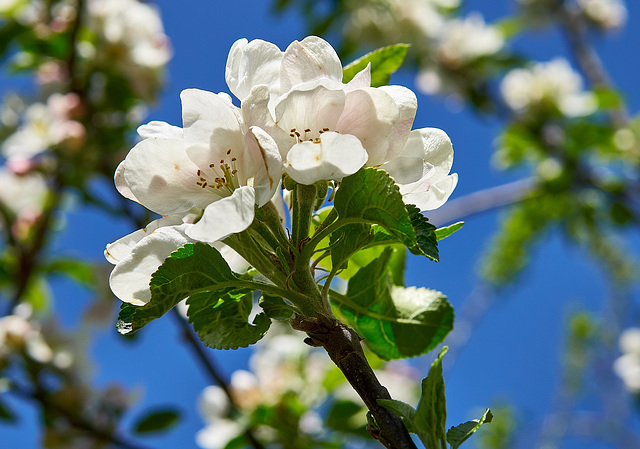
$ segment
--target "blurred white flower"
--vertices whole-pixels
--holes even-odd
[[[169,39],[165,34],[159,10],[155,6],[145,2],[136,0],[90,0],[88,5],[89,25],[97,35],[97,40],[84,40],[78,44],[79,54],[83,57],[97,60],[98,64],[111,68],[115,65],[116,69],[126,77],[136,94],[147,100],[152,100],[164,76],[163,69],[171,58],[172,52]]]
[[[133,64],[153,68],[159,68],[165,65],[171,57],[171,51],[168,38],[164,33],[164,29],[158,9],[152,5],[135,0],[91,0],[88,8],[90,16],[96,21],[98,30],[110,44],[122,46],[126,53],[123,57]]]
[[[449,20],[442,28],[436,39],[436,45],[439,59],[442,64],[452,68],[456,68],[476,59],[485,56],[492,55],[500,51],[504,45],[504,38],[501,32],[495,27],[485,24],[483,17],[478,14],[473,14],[466,18]]]
[[[25,353],[32,359],[40,363],[48,363],[53,360],[54,352],[44,339],[38,328],[33,326],[26,318],[16,315],[8,315],[0,319],[0,358],[7,355],[16,350],[24,349]]]
[[[619,338],[619,345],[622,355],[614,361],[613,368],[614,372],[621,378],[624,383],[626,388],[632,393],[640,393],[640,328],[629,328],[622,332]]]
[[[231,420],[225,419],[216,419],[216,420],[209,422],[207,426],[196,433],[196,444],[200,447],[206,449],[222,449],[234,438],[240,434],[245,430],[241,424]]]
[[[61,94],[55,93],[48,98],[46,104],[40,103],[35,103],[29,106],[24,114],[22,125],[2,143],[1,150],[3,155],[9,159],[19,158],[28,159],[49,150],[52,146],[61,145],[76,151],[83,143],[86,135],[86,130],[81,123],[72,119],[74,112],[79,108],[80,100],[76,94]]]
[[[578,5],[587,18],[599,27],[605,30],[615,29],[621,27],[625,24],[627,17],[627,10],[622,0],[578,0]]]
[[[573,70],[565,59],[558,58],[546,63],[537,63],[528,68],[514,69],[507,73],[501,84],[501,93],[507,105],[518,114],[525,114],[537,110],[548,110],[548,106],[555,106],[560,112],[569,117],[574,117],[588,115],[594,112],[597,107],[596,99],[592,93],[583,91],[583,83],[579,74]]]

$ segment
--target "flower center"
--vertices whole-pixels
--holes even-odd
[[[237,188],[241,186],[237,174],[238,172],[236,163],[237,161],[236,157],[230,157],[233,150],[229,149],[226,153],[227,157],[220,160],[218,164],[212,163],[208,165],[215,177],[212,183],[205,172],[199,169],[196,173],[199,179],[195,184],[204,189],[208,187],[212,189],[221,190],[225,190],[230,194]]]
[[[316,132],[312,132],[312,130],[308,128],[304,129],[302,133],[298,131],[295,127],[290,130],[290,137],[296,138],[296,143],[300,143],[306,141],[316,143],[320,143],[320,135],[326,132],[332,131],[328,128],[324,128]]]

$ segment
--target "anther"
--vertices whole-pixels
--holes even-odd
[[[230,154],[232,150],[230,149],[228,149],[226,153],[228,156]]]

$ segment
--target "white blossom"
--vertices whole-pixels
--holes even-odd
[[[622,27],[625,23],[627,18],[627,10],[622,0],[578,0],[578,5],[587,18],[602,29],[608,30]]]
[[[483,17],[478,14],[473,14],[466,18],[449,20],[441,29],[436,38],[436,46],[440,62],[447,66],[455,68],[481,57],[492,55],[500,51],[504,45],[504,38],[501,32],[495,27],[485,24]]]
[[[2,143],[1,150],[3,155],[10,159],[29,159],[48,150],[54,145],[64,145],[68,148],[75,150],[84,142],[86,131],[81,123],[72,119],[73,112],[79,107],[79,97],[75,94],[53,94],[48,98],[46,103],[35,103],[29,106],[25,112],[22,125]]]
[[[234,44],[228,58],[226,76],[229,88],[242,102],[243,117],[247,123],[259,126],[273,137],[285,162],[285,171],[297,182],[308,184],[321,180],[333,179],[338,180],[357,171],[364,165],[375,166],[390,160],[402,150],[411,127],[417,106],[415,95],[408,89],[397,86],[382,88],[370,88],[370,67],[366,68],[347,84],[342,83],[342,65],[334,49],[321,38],[310,36],[300,41],[294,41],[283,53],[274,45],[265,41],[241,39]]]
[[[558,58],[546,63],[537,63],[528,68],[514,69],[507,73],[501,84],[501,93],[508,106],[519,114],[525,114],[534,110],[554,105],[560,112],[569,117],[583,116],[593,113],[597,106],[595,98],[592,93],[584,91],[582,80],[579,74],[574,71],[565,59]]]
[[[614,372],[621,378],[624,383],[626,388],[632,393],[640,393],[640,328],[631,327],[622,332],[619,339],[619,345],[622,355],[614,361],[613,368]]]
[[[111,288],[120,299],[135,305],[145,305],[150,299],[149,282],[151,275],[173,251],[190,242],[200,241],[212,244],[247,228],[253,222],[255,205],[262,206],[272,198],[279,184],[281,161],[274,141],[259,128],[245,128],[239,113],[226,96],[189,88],[182,93],[183,115],[183,129],[163,122],[152,122],[139,128],[138,132],[143,139],[129,153],[116,172],[115,184],[122,195],[165,217],[107,246],[105,257],[116,265],[110,277]]]

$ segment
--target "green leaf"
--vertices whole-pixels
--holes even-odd
[[[187,313],[189,320],[205,345],[215,349],[235,349],[248,346],[255,343],[263,337],[269,329],[271,321],[265,313],[258,314],[251,325],[248,320],[253,305],[252,294],[251,290],[240,290],[224,294],[219,291],[198,293],[190,296],[187,301],[188,308]]]
[[[344,178],[335,196],[334,206],[339,216],[338,221],[349,223],[367,223],[380,225],[408,248],[414,254],[426,256],[437,261],[437,243],[434,232],[435,228],[413,205],[405,206],[398,187],[390,176],[384,171],[371,168],[365,168],[352,175]]]
[[[416,411],[412,406],[402,401],[391,399],[377,399],[377,403],[382,406],[389,410],[398,416],[402,418],[408,431],[411,432],[416,433],[416,430],[414,426],[413,421],[415,417]]]
[[[443,227],[436,229],[435,234],[438,241],[443,239],[451,235],[457,231],[462,228],[465,223],[463,222],[457,222],[457,223],[444,227]]]
[[[446,410],[445,385],[442,373],[442,359],[448,348],[444,346],[439,355],[432,365],[428,375],[422,382],[422,392],[413,423],[419,436],[425,446],[431,449],[446,449]]]
[[[148,412],[136,421],[134,425],[134,433],[142,435],[167,431],[176,424],[177,424],[180,419],[180,413],[172,408],[161,408],[163,409],[158,409]]]
[[[620,93],[610,88],[601,86],[596,86],[593,90],[599,109],[610,110],[615,109],[621,107],[623,101]]]
[[[414,205],[409,204],[406,207],[408,213],[416,236],[416,244],[409,246],[408,247],[411,253],[417,255],[423,255],[437,262],[439,258],[437,243],[436,228],[433,224],[429,223],[427,218],[422,214],[418,208]]]
[[[83,261],[71,258],[65,258],[61,257],[53,260],[43,269],[49,274],[57,274],[65,276],[86,287],[94,288],[95,286],[96,279],[93,265],[87,261]]]
[[[265,294],[264,291],[259,301],[259,305],[264,311],[269,318],[282,321],[288,320],[293,316],[294,310],[290,305],[285,302],[283,298]]]
[[[152,276],[150,284],[151,294],[151,300],[145,306],[135,306],[124,303],[121,307],[117,325],[118,331],[122,334],[135,332],[153,320],[163,315],[185,298],[201,292],[220,292],[219,297],[230,291],[243,286],[242,281],[236,277],[218,251],[209,245],[201,243],[188,244],[172,253]]]
[[[0,421],[8,422],[9,423],[13,423],[17,422],[18,419],[14,412],[8,407],[6,403],[0,401]]]
[[[346,264],[349,258],[369,241],[373,239],[371,232],[371,225],[360,223],[354,223],[342,227],[335,232],[331,234],[330,239],[332,265],[333,269],[346,268]]]
[[[347,84],[356,74],[365,69],[368,64],[371,63],[371,87],[378,87],[388,84],[392,75],[402,64],[409,48],[409,44],[396,44],[380,48],[369,53],[344,67],[343,72],[343,82]]]
[[[405,288],[392,285],[389,264],[393,250],[387,247],[378,258],[358,271],[349,281],[346,295],[331,294],[331,299],[341,313],[349,323],[365,340],[368,346],[375,354],[384,359],[395,359],[416,356],[427,352],[440,343],[453,327],[453,308],[441,293],[429,289]]]
[[[456,449],[474,433],[479,429],[482,424],[491,423],[493,419],[493,415],[489,408],[487,409],[481,418],[463,423],[448,430],[446,436],[448,442],[451,446],[451,449]]]
[[[326,419],[326,426],[331,429],[338,432],[357,435],[364,438],[368,437],[369,435],[366,429],[366,421],[364,417],[363,409],[362,405],[349,400],[339,400],[332,404]]]

